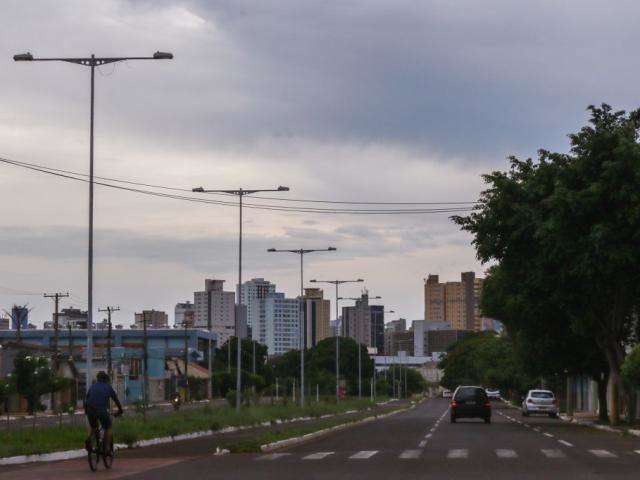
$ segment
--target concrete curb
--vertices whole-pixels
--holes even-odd
[[[219,430],[210,430],[187,433],[173,436],[159,437],[137,441],[130,445],[118,443],[114,445],[116,449],[133,449],[194,439],[219,434],[231,433],[254,428],[271,426],[273,424],[284,424],[296,422],[303,422],[313,420],[314,417],[296,417],[289,419],[277,419],[273,422],[268,421],[256,424],[226,427]],[[45,462],[74,459],[84,457],[87,453],[85,449],[73,450],[53,452],[43,454],[23,455],[0,458],[0,466],[21,464],[39,462]],[[350,414],[347,411],[339,414],[326,414],[318,418],[326,419],[340,415]],[[362,411],[367,411],[371,408],[369,408]],[[348,411],[352,413],[358,411]]]
[[[283,448],[301,444],[333,432],[349,428],[373,421],[381,419],[416,408],[417,404],[413,402],[411,406],[380,415],[367,417],[358,421],[345,423],[299,436],[261,445],[260,450],[263,452],[271,452]]]
[[[582,421],[569,416],[565,414],[560,414],[559,418],[563,421],[574,424],[592,428],[603,431],[620,434],[620,435],[627,434],[640,437],[640,430],[636,429],[629,429],[612,427],[608,425],[597,424],[592,422]]]

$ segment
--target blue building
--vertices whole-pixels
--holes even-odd
[[[184,369],[185,343],[188,362],[188,368],[194,373],[203,371],[194,362],[205,360],[209,338],[211,338],[213,349],[217,345],[215,333],[197,329],[148,329],[147,334],[147,369],[149,402],[164,401],[179,385],[176,373],[176,358]],[[113,329],[111,336],[111,356],[113,376],[112,383],[123,403],[132,403],[144,399],[144,334],[143,330],[125,329]],[[0,377],[4,377],[13,368],[12,353],[22,349],[36,350],[45,355],[50,355],[54,352],[55,339],[54,330],[26,330],[21,332],[21,344],[16,343],[18,333],[14,330],[0,331],[0,345],[5,346],[0,351]],[[86,389],[86,352],[87,330],[62,330],[58,331],[58,351],[67,358],[71,357],[79,373],[77,391],[83,393]],[[101,370],[108,371],[108,330],[93,330],[94,351],[93,358],[93,377]],[[173,364],[174,368],[169,367],[169,363]]]

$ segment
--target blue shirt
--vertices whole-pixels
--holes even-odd
[[[117,395],[109,383],[102,382],[98,381],[92,385],[87,393],[86,400],[86,405],[90,406],[96,409],[105,410],[108,408],[108,402],[110,398],[117,400]]]

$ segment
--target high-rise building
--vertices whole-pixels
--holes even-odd
[[[264,306],[264,314],[254,318],[260,323],[254,326],[255,331],[264,332],[264,337],[258,340],[267,346],[269,355],[280,355],[290,350],[300,348],[300,304],[299,299],[295,299],[285,298],[284,293],[271,293],[264,299],[255,301]]]
[[[371,310],[368,301],[368,292],[364,292],[359,299],[355,300],[355,306],[342,307],[342,335],[353,338],[357,343],[364,344],[368,346],[372,346],[371,331]]]
[[[395,332],[390,332],[389,343],[389,352],[384,354],[395,356],[402,352],[409,356],[414,356],[414,333],[411,329],[407,331]]]
[[[393,333],[406,331],[406,319],[402,318],[388,322],[385,326],[384,337],[384,355],[390,355],[392,350]]]
[[[305,288],[304,303],[303,309],[304,315],[304,320],[303,324],[305,328],[304,336],[305,340],[305,348],[310,348],[316,345],[320,341],[331,336],[330,325],[330,300],[323,298],[323,290],[318,288]]]
[[[184,326],[185,318],[187,321],[187,325],[189,325],[189,320],[193,326],[193,321],[195,314],[195,307],[193,303],[189,301],[177,303],[174,310],[174,326],[177,328],[181,328]]]
[[[379,354],[383,354],[385,346],[385,334],[384,311],[384,306],[380,305],[370,305],[371,333],[371,347],[376,348]]]
[[[140,313],[135,313],[134,321],[134,325],[136,329],[144,329],[144,325],[146,322],[146,329],[164,329],[168,328],[168,316],[165,312],[161,311],[153,310],[144,310]]]
[[[10,318],[2,316],[1,318],[0,316],[0,330],[9,330],[11,325],[10,322]]]
[[[70,324],[72,329],[86,329],[88,321],[88,315],[87,311],[82,311],[78,309],[72,307],[70,308],[65,308],[60,311],[58,315],[58,322],[59,328],[68,328]]]
[[[424,287],[425,309],[425,319],[428,324],[446,322],[455,330],[479,330],[481,325],[479,305],[482,287],[482,279],[475,278],[475,272],[462,272],[460,282],[453,282],[439,283],[439,275],[428,275]]]
[[[449,329],[443,329],[441,330],[431,330],[427,331],[427,339],[426,343],[427,351],[427,355],[431,355],[439,353],[446,352],[447,348],[454,343],[465,338],[475,333],[471,330]]]
[[[235,292],[223,291],[223,286],[224,280],[205,279],[205,291],[194,292],[194,317],[195,327],[207,329],[210,327],[213,332],[217,334],[218,345],[224,345],[232,336],[236,335]],[[244,325],[238,325],[240,336],[243,336],[244,330]]]
[[[253,310],[254,300],[259,299],[264,299],[268,295],[276,292],[276,285],[262,278],[255,278],[243,283],[241,288],[236,288],[236,295],[240,295],[240,303],[246,307],[247,323],[247,327],[251,329],[253,328],[253,321],[254,315]],[[254,338],[253,333],[250,338]]]

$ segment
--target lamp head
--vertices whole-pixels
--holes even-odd
[[[158,51],[153,54],[153,58],[156,59],[173,59],[173,53],[163,52]]]
[[[18,54],[14,55],[13,57],[14,61],[33,61],[33,57],[31,53],[27,52],[28,53]]]
[[[200,193],[204,192],[204,191],[203,187],[194,187],[196,188],[192,188],[192,192],[200,192]]]
[[[277,190],[280,191],[288,191],[290,190],[289,187],[283,186],[278,186]]]
[[[328,247],[327,251],[335,251],[338,249],[334,247],[329,246],[331,247]]]
[[[358,278],[360,279],[355,280],[358,282],[364,282],[364,279]]]
[[[271,248],[267,249],[267,252],[276,252],[276,249],[274,248]]]
[[[317,283],[317,280],[316,279],[312,279],[308,281],[311,283]]]

